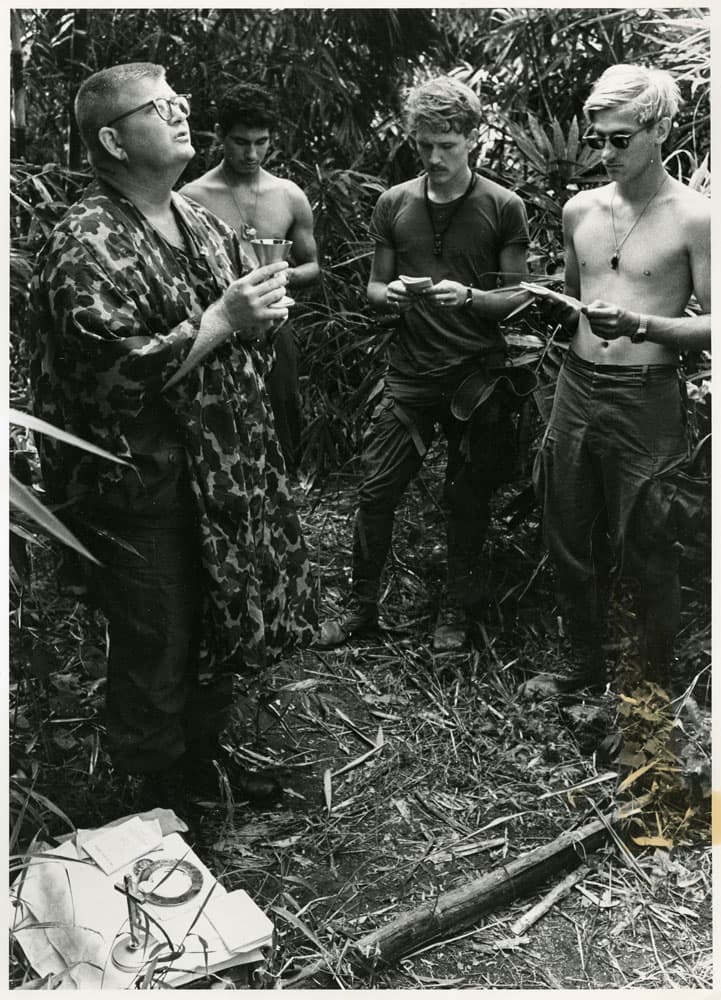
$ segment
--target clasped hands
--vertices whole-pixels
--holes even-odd
[[[420,299],[439,309],[460,308],[465,304],[467,296],[467,286],[455,281],[444,279],[435,284],[430,288],[423,291],[409,291],[400,279],[394,279],[386,285],[386,303],[392,310],[401,313],[413,307],[414,302]]]

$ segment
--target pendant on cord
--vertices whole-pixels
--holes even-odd
[[[475,187],[477,176],[475,172],[471,171],[469,182],[462,196],[452,202],[444,223],[440,228],[436,225],[436,221],[428,194],[428,174],[424,178],[424,200],[433,235],[432,252],[435,257],[441,256],[443,252],[443,238],[450,225],[453,218]]]
[[[613,270],[617,270],[619,265],[619,256],[616,252],[612,257],[610,261],[610,265]]]

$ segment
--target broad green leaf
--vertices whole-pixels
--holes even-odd
[[[57,428],[45,421],[32,415],[10,408],[9,413],[9,423],[25,427],[30,430],[45,434],[59,440],[111,461],[128,465],[132,464],[74,435]]]
[[[22,525],[18,523],[9,523],[9,529],[10,531],[24,541],[33,544],[39,544],[40,540]]]
[[[553,158],[553,148],[550,141],[538,122],[534,115],[529,112],[527,116],[530,130],[537,147],[544,155],[548,159]]]
[[[520,150],[531,162],[536,169],[541,172],[545,171],[546,167],[546,159],[543,153],[523,133],[514,131],[514,141]]]
[[[551,124],[553,145],[553,149],[557,160],[562,161],[571,158],[568,156],[565,138],[558,120],[554,117]]]
[[[578,119],[575,115],[570,124],[566,146],[568,160],[573,164],[576,160],[578,155],[579,135],[579,126]]]
[[[29,488],[20,483],[14,476],[10,475],[10,489],[9,496],[11,508],[14,507],[33,520],[45,531],[65,544],[71,547],[93,562],[99,565],[98,561],[54,514],[48,510]]]

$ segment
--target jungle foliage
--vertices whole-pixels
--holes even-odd
[[[14,76],[11,291],[14,318],[11,337],[13,402],[25,405],[23,302],[30,264],[50,228],[81,189],[87,175],[71,111],[75,90],[88,73],[124,60],[161,61],[175,89],[192,94],[191,125],[198,154],[182,180],[196,176],[214,163],[214,101],[224,89],[243,79],[265,84],[281,96],[284,118],[267,165],[301,184],[313,204],[324,278],[295,310],[302,351],[302,384],[307,421],[304,440],[306,470],[314,477],[355,458],[369,395],[382,372],[384,348],[390,334],[368,313],[364,293],[371,249],[367,227],[374,202],[385,186],[414,175],[418,167],[399,120],[403,89],[421,78],[448,71],[480,91],[486,119],[476,161],[481,172],[520,192],[528,207],[532,233],[531,265],[534,272],[561,273],[560,213],[564,200],[580,186],[598,178],[598,157],[580,143],[582,105],[591,82],[614,61],[642,62],[665,67],[677,77],[685,100],[668,147],[673,171],[689,180],[704,162],[709,148],[709,20],[707,9],[537,8],[339,9],[28,9],[13,12]],[[548,338],[548,330],[524,318],[518,329]]]
[[[299,183],[311,199],[322,264],[322,280],[298,302],[293,314],[301,347],[301,386],[306,419],[303,466],[307,481],[323,482],[329,471],[354,467],[371,397],[383,372],[385,348],[394,331],[371,315],[364,300],[371,252],[367,223],[380,191],[415,174],[418,166],[399,119],[404,87],[438,73],[455,74],[480,92],[485,115],[476,164],[481,173],[519,192],[527,206],[531,230],[530,269],[562,281],[561,208],[577,188],[603,179],[597,156],[580,142],[583,103],[592,81],[611,63],[642,62],[668,69],[679,81],[684,101],[666,150],[668,169],[704,192],[710,188],[710,13],[708,8],[547,8],[283,9],[21,9],[11,12],[12,104],[10,327],[11,466],[17,508],[37,493],[38,473],[30,435],[25,309],[28,282],[39,247],[90,178],[71,113],[75,91],[87,74],[119,62],[148,60],[162,63],[174,88],[192,94],[191,126],[197,153],[182,181],[196,177],[217,160],[213,136],[215,98],[230,85],[247,80],[267,85],[282,97],[284,120],[275,137],[268,168]],[[27,849],[29,838],[72,823],[36,784],[41,772],[69,774],[48,766],[61,751],[86,753],[93,794],[102,799],[101,727],[96,720],[105,654],[97,621],[88,625],[78,608],[63,622],[64,605],[51,586],[31,594],[27,543],[38,540],[38,523],[53,534],[52,522],[40,512],[33,520],[18,515],[11,541],[14,656],[11,683],[11,852]],[[539,316],[529,309],[505,329],[515,358],[534,366],[544,381],[534,425],[525,435],[530,446],[541,427],[563,349]],[[687,547],[686,616],[682,638],[686,660],[702,673],[709,665],[708,531],[696,548]],[[468,745],[474,756],[505,742],[515,750],[530,722],[525,705],[509,709],[514,689],[502,686],[505,736],[479,726],[476,702],[467,703]],[[324,565],[340,589],[349,555],[338,538],[349,539],[347,520],[330,506],[312,511]],[[710,430],[710,360],[705,356],[685,359],[693,437],[701,441]],[[544,560],[536,564],[532,543],[505,595],[514,606],[542,579]],[[520,552],[516,526],[524,511],[521,503],[497,546],[496,566],[507,572]],[[507,651],[492,654],[504,670],[517,662],[519,639],[515,633]],[[53,710],[81,729],[47,736]],[[537,734],[544,753],[555,752],[548,714]],[[458,708],[435,700],[436,678],[429,673],[428,695],[445,719]],[[442,771],[432,738],[413,745],[432,748],[427,770]],[[518,787],[532,795],[522,759],[518,764]],[[428,542],[424,566],[433,583],[434,550]],[[54,551],[38,559],[46,576],[53,572]],[[386,669],[395,689],[398,646]],[[78,702],[90,710],[88,728],[76,717]],[[441,733],[441,716],[427,715],[430,730]],[[75,782],[87,800],[86,775],[78,770]],[[535,635],[539,614],[535,608],[526,635]],[[78,649],[69,657],[66,632],[71,633]],[[473,756],[466,774],[484,773]],[[537,654],[535,639],[528,641],[529,663]],[[416,647],[408,655],[423,676]],[[419,549],[419,537],[409,535],[407,548]],[[489,685],[478,705],[493,701]],[[391,799],[390,785],[373,793]],[[441,685],[438,698],[451,697]]]

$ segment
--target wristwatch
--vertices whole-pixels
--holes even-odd
[[[466,293],[466,297],[462,306],[467,307],[473,305],[473,290],[471,287],[467,287]]]
[[[645,342],[647,338],[648,322],[647,317],[642,314],[639,314],[639,323],[635,332],[630,335],[630,339],[631,343],[636,344]]]

